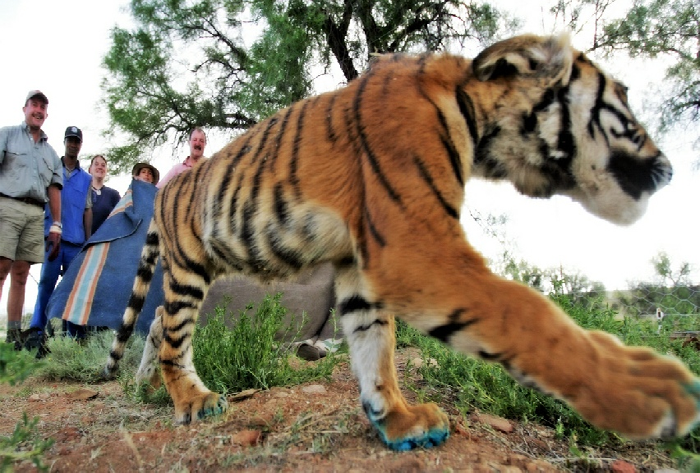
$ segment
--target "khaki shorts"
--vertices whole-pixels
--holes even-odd
[[[0,256],[8,258],[14,261],[26,261],[32,263],[43,263],[45,250],[44,237],[44,208],[5,197],[0,196]]]

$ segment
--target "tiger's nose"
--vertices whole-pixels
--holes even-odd
[[[655,160],[652,167],[652,176],[655,186],[654,191],[657,191],[670,183],[673,175],[673,169],[671,164],[667,157],[661,152],[657,157],[653,158]]]

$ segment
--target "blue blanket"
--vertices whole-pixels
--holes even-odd
[[[114,329],[119,328],[130,296],[146,235],[154,210],[154,201],[157,190],[154,185],[134,180],[129,189],[106,220],[88,241],[73,261],[50,298],[47,308],[48,318],[59,318],[84,326],[104,326]],[[147,333],[157,307],[163,303],[162,270],[158,263],[141,315],[136,326],[138,332]]]

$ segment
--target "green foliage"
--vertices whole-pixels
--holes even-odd
[[[11,436],[0,436],[0,472],[6,472],[13,471],[13,463],[25,460],[31,460],[32,462],[39,471],[48,471],[48,467],[42,463],[42,456],[54,443],[54,439],[42,439],[36,428],[39,420],[38,416],[30,421],[24,412],[22,422],[17,424]]]
[[[257,42],[249,49],[250,65],[248,72],[250,83],[256,86],[241,88],[244,109],[257,112],[259,116],[266,116],[273,113],[280,108],[308,96],[313,88],[308,65],[313,59],[310,34],[312,28],[323,19],[317,5],[305,6],[303,2],[290,2],[287,6],[273,1],[257,1],[252,3],[253,13],[267,25],[263,30]],[[288,11],[296,13],[289,16]]]
[[[170,141],[183,142],[192,128],[198,126],[232,134],[245,130],[271,113],[309,95],[318,77],[327,74],[333,66],[339,67],[345,81],[353,80],[367,66],[371,53],[445,49],[457,43],[490,41],[505,23],[504,16],[487,4],[451,0],[439,2],[421,0],[403,1],[378,0],[359,2],[328,0],[317,1],[233,0],[132,0],[130,4],[134,27],[130,29],[115,27],[112,31],[112,46],[103,60],[107,75],[103,81],[104,103],[112,120],[107,135],[126,143],[110,151],[110,162],[122,172],[141,158],[144,149],[154,148]]]
[[[11,436],[0,436],[0,472],[6,472],[13,471],[13,464],[25,460],[31,460],[39,471],[47,471],[48,469],[42,462],[43,453],[50,448],[54,441],[53,439],[43,439],[37,431],[38,416],[29,422],[27,414],[23,412],[23,422],[17,423]],[[0,343],[0,382],[13,385],[22,382],[38,368],[45,364],[40,361],[36,361],[34,355],[24,351],[18,352],[14,350],[14,344]]]
[[[687,450],[678,445],[673,445],[670,449],[671,457],[678,460],[681,471],[688,473],[700,473],[700,455]]]
[[[637,0],[624,18],[608,23],[597,41],[596,48],[602,48],[610,53],[620,50],[625,50],[633,57],[638,56],[654,58],[662,56],[672,61],[666,70],[667,84],[672,86],[661,108],[662,127],[668,127],[676,123],[682,123],[686,120],[700,122],[700,56],[697,51],[700,40],[700,4],[695,0]]]
[[[321,377],[329,377],[337,359],[331,352],[324,358],[306,367],[295,369],[289,363],[290,352],[287,345],[279,340],[283,338],[296,338],[294,328],[296,322],[293,317],[288,326],[284,324],[287,309],[280,304],[281,293],[273,297],[267,296],[260,304],[254,316],[247,315],[249,308],[237,316],[226,314],[226,307],[217,307],[215,316],[209,319],[206,325],[196,329],[193,341],[195,366],[202,381],[212,390],[223,393],[236,392],[253,388],[267,389],[273,386],[281,386],[301,383]]]
[[[70,337],[58,336],[49,339],[49,347],[51,351],[47,358],[47,362],[37,371],[37,375],[50,380],[69,380],[87,383],[98,383],[102,381],[102,374],[110,347],[114,338],[114,331],[106,330],[89,335],[84,343],[79,343]],[[131,337],[120,364],[120,373],[133,373],[139,365],[145,342],[144,337],[136,335]]]
[[[298,322],[293,316],[289,325],[284,325],[286,310],[280,303],[281,294],[263,300],[254,316],[249,316],[245,310],[238,316],[226,312],[226,307],[217,307],[215,317],[209,319],[207,325],[196,328],[194,336],[194,363],[198,373],[206,385],[211,389],[222,393],[237,392],[245,389],[297,384],[323,377],[329,377],[338,359],[337,354],[330,353],[324,358],[310,365],[296,369],[290,365],[290,353],[288,344],[277,341],[282,338],[295,338],[293,328]],[[36,374],[49,380],[70,380],[88,383],[100,382],[107,354],[114,337],[113,331],[101,331],[89,336],[83,345],[68,337],[56,337],[49,340],[50,354]],[[163,405],[172,402],[163,386],[155,390],[148,386],[136,386],[133,376],[139,365],[145,342],[142,336],[134,335],[130,339],[120,364],[119,381],[127,396],[137,401]]]
[[[689,263],[683,262],[675,266],[667,254],[661,252],[651,260],[656,274],[656,280],[651,282],[638,282],[631,285],[628,291],[615,293],[617,298],[626,315],[637,316],[655,314],[658,307],[668,316],[674,316],[694,314],[700,313],[700,286],[691,284],[690,277],[691,268]],[[685,330],[696,330],[700,329],[696,324]]]
[[[160,146],[174,136],[179,141],[185,141],[192,128],[202,126],[225,129],[245,129],[257,121],[257,115],[249,116],[237,105],[240,101],[239,86],[250,82],[246,74],[248,59],[240,34],[241,21],[237,18],[243,12],[244,2],[229,0],[204,0],[196,2],[149,0],[132,0],[131,13],[137,26],[132,30],[115,27],[112,31],[112,46],[104,59],[104,66],[108,73],[102,84],[104,99],[112,124],[107,135],[120,138],[123,131],[129,136],[127,144],[110,151],[111,162],[118,165],[119,170],[126,170],[140,158],[143,149]]]
[[[583,301],[588,300],[593,300],[605,294],[605,288],[602,283],[591,280],[586,276],[578,272],[566,272],[561,268],[550,268],[544,269],[533,265],[521,259],[517,259],[510,251],[505,250],[500,260],[495,266],[494,271],[508,279],[520,282],[545,294],[560,295],[567,295],[572,298]]]
[[[34,356],[24,351],[15,351],[14,344],[6,343],[0,343],[0,383],[8,383],[14,385],[23,381],[35,371],[37,367],[44,364],[35,360]]]
[[[131,399],[133,402],[151,404],[162,406],[173,406],[172,399],[166,389],[164,383],[157,387],[151,386],[147,384],[137,384],[133,376],[133,371],[128,373],[122,370],[118,380],[121,387],[127,398]]]

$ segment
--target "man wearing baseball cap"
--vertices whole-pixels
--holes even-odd
[[[24,122],[19,125],[0,128],[0,293],[9,273],[11,281],[7,304],[8,320],[7,342],[14,343],[16,349],[21,349],[21,319],[25,295],[25,287],[31,264],[43,262],[45,254],[44,221],[44,206],[48,202],[47,210],[55,223],[46,239],[46,247],[49,251],[48,257],[55,259],[59,250],[61,230],[61,191],[63,184],[62,166],[59,157],[48,141],[48,137],[41,129],[46,118],[49,100],[41,90],[30,90],[25,98],[23,108]]]
[[[83,143],[83,133],[77,126],[68,126],[65,131],[64,137],[65,153],[62,159],[63,188],[61,194],[61,228],[60,247],[57,257],[52,259],[47,255],[42,268],[37,297],[26,345],[29,349],[38,348],[38,357],[42,356],[48,351],[45,345],[46,337],[44,333],[47,322],[46,307],[55,287],[59,275],[65,272],[91,234],[92,222],[92,200],[90,190],[92,178],[80,165],[78,158]],[[45,233],[47,238],[55,228],[55,220],[47,208],[44,221]],[[73,336],[84,337],[84,332],[78,333],[69,326],[68,331]]]

